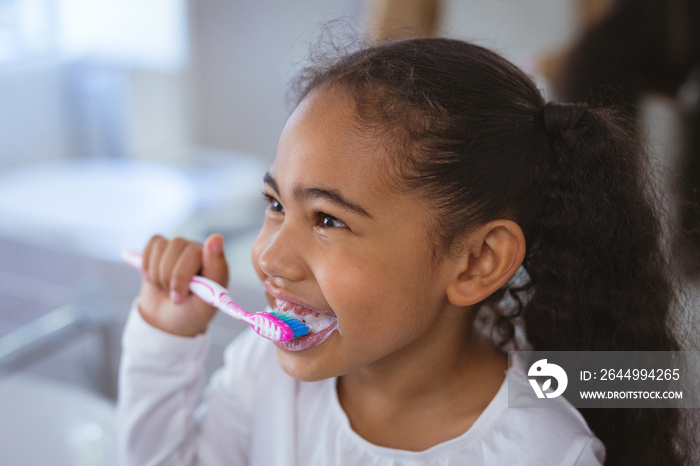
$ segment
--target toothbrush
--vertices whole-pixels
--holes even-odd
[[[225,288],[212,280],[199,276],[194,276],[190,282],[189,287],[191,292],[208,304],[214,306],[230,316],[248,323],[258,335],[273,341],[282,342],[309,334],[309,328],[302,322],[292,317],[274,311],[270,312],[260,312],[253,314],[249,313],[235,303]],[[122,255],[123,260],[131,267],[141,271],[142,265],[142,253],[132,250],[123,250]]]

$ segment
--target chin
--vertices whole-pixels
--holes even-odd
[[[327,368],[317,367],[314,361],[310,361],[305,358],[299,358],[280,349],[277,349],[278,362],[285,373],[298,380],[304,382],[315,382],[343,375]]]

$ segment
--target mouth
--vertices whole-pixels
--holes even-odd
[[[302,351],[318,346],[326,340],[337,327],[337,316],[312,309],[306,306],[282,299],[277,298],[275,302],[275,310],[281,313],[294,318],[305,324],[309,329],[309,334],[284,342],[274,342],[278,347],[284,350],[293,352]]]
[[[317,333],[325,329],[337,321],[336,316],[317,311],[308,307],[280,299],[276,299],[275,308],[276,311],[290,317],[292,317],[304,323],[309,329],[309,334]]]

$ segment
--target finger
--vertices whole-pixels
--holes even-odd
[[[151,283],[155,285],[158,283],[159,273],[159,265],[160,258],[167,244],[167,240],[159,235],[154,235],[149,241],[144,251],[142,261],[142,269],[144,278]]]
[[[183,238],[175,238],[168,242],[166,247],[161,256],[158,265],[159,270],[157,283],[163,290],[170,291],[170,284],[173,270],[182,252],[187,246],[189,242]]]
[[[170,280],[170,298],[175,304],[179,304],[183,302],[189,293],[189,284],[192,278],[202,267],[202,246],[195,243],[189,243],[180,254],[179,257],[172,270]]]
[[[221,235],[215,234],[208,237],[204,244],[202,256],[203,263],[202,266],[202,276],[213,280],[225,287],[228,286],[228,267],[224,252],[224,241]]]

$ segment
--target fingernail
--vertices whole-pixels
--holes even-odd
[[[222,252],[223,240],[221,239],[217,239],[211,242],[211,251],[216,254],[220,254]]]
[[[170,298],[172,302],[176,303],[180,303],[182,299],[181,294],[176,291],[172,290],[170,293]]]

